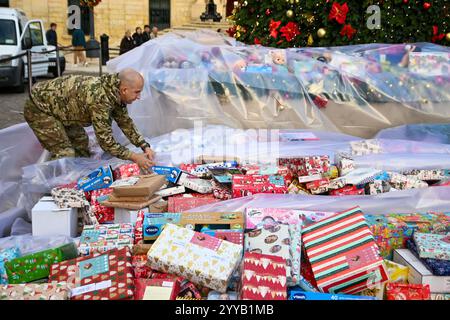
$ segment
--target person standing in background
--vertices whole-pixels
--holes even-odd
[[[152,29],[152,31],[150,35],[150,39],[152,39],[152,40],[158,37],[158,29],[155,25]]]
[[[85,36],[84,32],[80,29],[76,29],[73,31],[72,38],[72,46],[73,46],[75,50],[74,55],[74,63],[77,67],[78,65],[78,60],[80,60],[80,65],[83,66],[88,66],[88,63],[85,56],[84,51],[86,47],[86,43]]]
[[[121,42],[120,47],[120,55],[124,54],[129,51],[130,51],[135,48],[135,43],[132,37],[131,32],[130,30],[127,30],[124,37]]]
[[[150,40],[151,38],[151,30],[149,25],[145,25],[144,28],[143,39],[143,43],[144,43]]]
[[[51,23],[50,28],[46,33],[46,37],[47,41],[48,44],[56,47],[58,45],[57,38],[57,32],[56,34],[57,24],[55,23]]]
[[[141,27],[137,27],[136,30],[137,31],[133,34],[133,38],[135,46],[138,47],[144,43],[144,41],[142,29]]]

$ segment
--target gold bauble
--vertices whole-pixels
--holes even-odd
[[[324,28],[320,28],[319,30],[318,28],[317,34],[319,38],[321,38],[325,37],[326,33],[326,30]]]
[[[446,34],[446,40],[450,42],[450,32]]]
[[[288,18],[292,18],[294,14],[293,10],[287,10],[286,14]]]

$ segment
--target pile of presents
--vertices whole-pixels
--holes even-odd
[[[327,155],[279,159],[278,166],[239,165],[238,159],[227,159],[221,162],[203,156],[201,164],[185,164],[178,168],[154,166],[152,175],[142,175],[135,164],[122,165],[115,169],[103,167],[74,183],[56,188],[33,208],[33,236],[68,235],[74,240],[62,246],[38,252],[21,253],[18,247],[0,248],[0,299],[147,300],[345,300],[362,299],[413,300],[450,299],[450,214],[441,212],[397,214],[387,212],[382,215],[364,214],[358,206],[339,212],[315,212],[291,209],[269,208],[247,208],[241,212],[195,212],[195,208],[225,200],[258,193],[299,193],[340,195],[384,192],[386,184],[395,189],[415,188],[445,180],[446,170],[419,170],[407,173],[382,172],[370,169],[351,169],[351,157],[341,157],[337,166],[332,165]]]

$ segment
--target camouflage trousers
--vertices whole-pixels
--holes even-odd
[[[54,160],[66,157],[90,157],[89,146],[89,139],[82,125],[76,124],[65,126],[62,121],[49,114],[47,114],[38,109],[36,105],[31,100],[27,100],[24,107],[24,117],[44,149],[48,150],[52,155],[51,160]]]

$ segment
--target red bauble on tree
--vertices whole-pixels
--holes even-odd
[[[409,0],[403,0],[404,5],[405,4],[408,4],[409,2]]]
[[[428,10],[431,6],[432,5],[428,2],[426,2],[423,4],[423,8],[426,10]]]
[[[329,16],[329,20],[336,20],[339,24],[343,24],[345,23],[348,11],[349,11],[347,3],[345,3],[342,5],[336,2],[334,2],[331,9]]]
[[[280,29],[282,36],[283,37],[289,42],[293,41],[300,33],[297,23],[293,22],[290,22]]]
[[[270,9],[266,9],[265,13],[267,17],[268,16],[271,14],[271,10]]]

